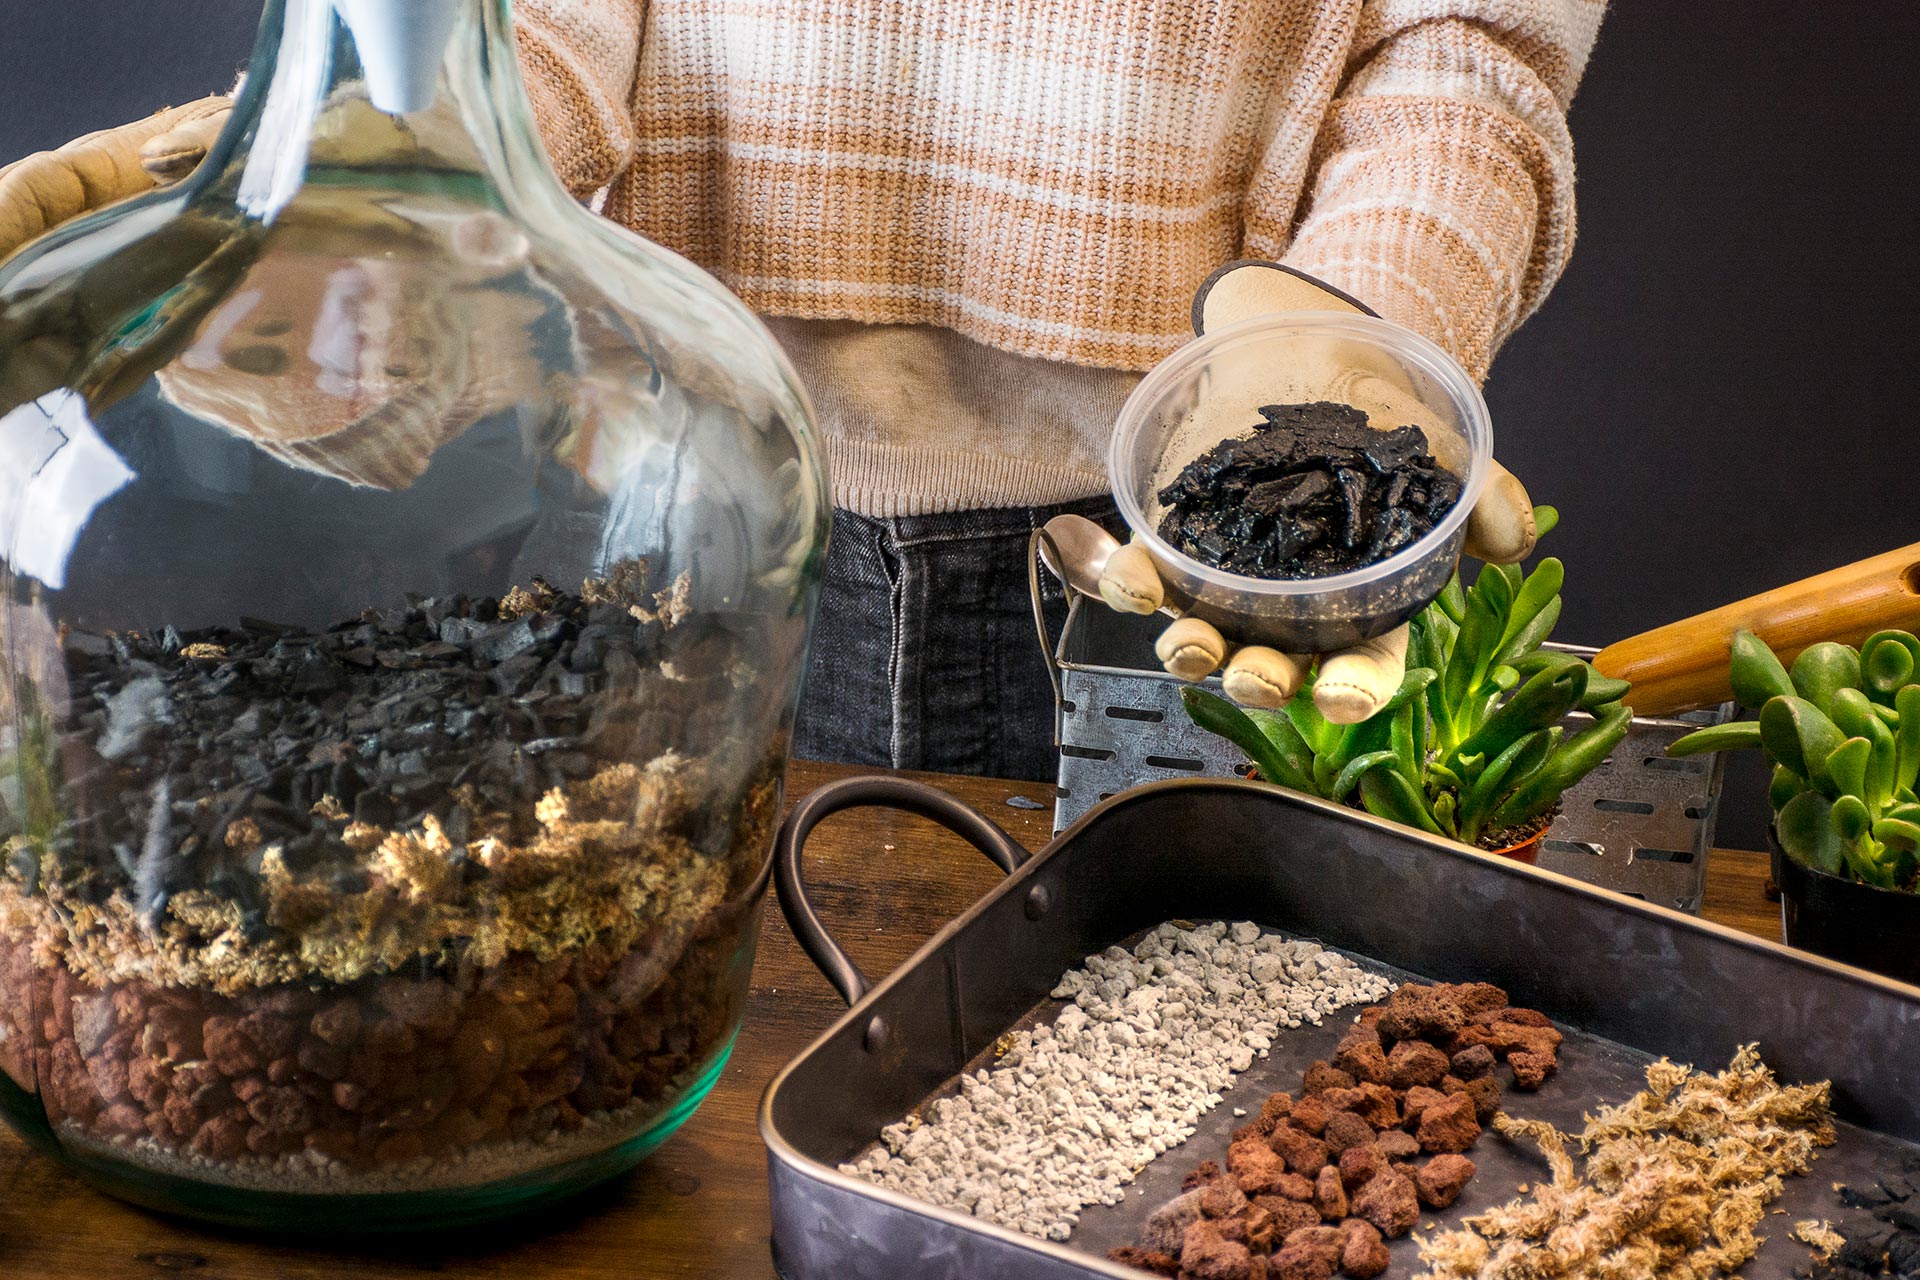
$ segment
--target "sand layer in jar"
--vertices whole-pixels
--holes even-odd
[[[71,805],[70,817],[18,812],[0,897],[1,1067],[41,1095],[51,1120],[148,1161],[225,1162],[254,1179],[396,1168],[458,1156],[470,1175],[521,1159],[551,1163],[556,1135],[602,1128],[603,1146],[665,1106],[723,1049],[737,1010],[742,921],[778,802],[769,746],[720,739],[700,715],[744,679],[731,635],[709,627],[683,632],[685,583],[644,599],[629,582],[590,582],[578,598],[539,584],[499,601],[422,601],[309,636],[259,624],[196,636],[64,637],[75,697],[43,762],[48,802]],[[703,754],[643,752],[667,739]]]

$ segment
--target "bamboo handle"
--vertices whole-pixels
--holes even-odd
[[[1609,645],[1594,658],[1594,665],[1607,675],[1633,682],[1626,701],[1639,716],[1663,715],[1714,705],[1730,698],[1729,665],[1731,639],[1738,630],[1752,630],[1788,664],[1804,649],[1826,639],[1855,645],[1883,628],[1920,629],[1920,544],[1914,544],[1789,584]]]

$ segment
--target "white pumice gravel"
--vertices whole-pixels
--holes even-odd
[[[1113,946],[1065,975],[1051,995],[1073,1001],[1050,1025],[1011,1034],[1007,1050],[992,1067],[961,1077],[959,1094],[934,1101],[923,1114],[883,1128],[880,1143],[840,1170],[902,1193],[1050,1240],[1066,1240],[1086,1205],[1119,1203],[1127,1185],[1150,1161],[1194,1134],[1199,1117],[1219,1104],[1236,1075],[1268,1052],[1278,1031],[1311,1023],[1344,1006],[1383,999],[1395,984],[1316,944],[1289,940],[1242,921],[1186,927],[1164,923],[1129,950]]]

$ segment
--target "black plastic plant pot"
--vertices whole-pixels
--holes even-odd
[[[1920,984],[1920,893],[1883,889],[1816,870],[1783,853],[1771,828],[1769,836],[1776,880],[1780,889],[1785,936],[1788,945],[1907,982]]]

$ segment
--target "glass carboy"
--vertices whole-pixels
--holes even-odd
[[[684,1121],[717,1077],[739,1025],[829,513],[809,408],[779,349],[740,301],[688,263],[592,215],[562,189],[535,135],[504,0],[270,0],[254,62],[228,128],[189,180],[59,228],[0,267],[0,1112],[109,1191],[217,1221],[296,1229],[439,1227],[541,1202],[627,1169]]]

